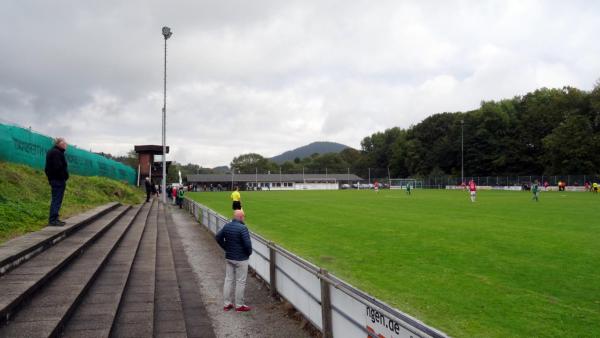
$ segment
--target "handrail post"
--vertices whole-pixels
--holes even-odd
[[[276,252],[274,246],[274,244],[271,240],[268,244],[269,252],[269,260],[270,282],[270,293],[272,297],[276,297],[277,295],[276,278]]]
[[[322,327],[323,338],[333,338],[332,319],[332,311],[331,304],[330,291],[329,284],[325,278],[320,278],[321,293]],[[326,269],[320,268],[320,275],[323,277],[328,277],[328,273]]]

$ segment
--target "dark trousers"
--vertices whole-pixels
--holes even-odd
[[[66,181],[56,180],[50,180],[51,192],[51,198],[49,218],[49,222],[56,222],[59,218],[59,211],[61,207],[63,199],[66,186]]]
[[[151,192],[150,191],[146,191],[146,197],[147,195],[146,202],[149,202]]]

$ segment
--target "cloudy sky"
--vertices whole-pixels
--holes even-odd
[[[589,91],[600,77],[600,44],[597,38],[600,27],[600,1],[334,1],[324,0],[304,1],[282,0],[266,1],[54,1],[4,0],[0,4],[0,120],[22,125],[52,136],[65,136],[70,142],[86,149],[124,155],[135,144],[160,144],[163,73],[163,25],[169,25],[175,33],[168,43],[167,143],[173,147],[170,158],[183,163],[191,162],[210,167],[229,163],[234,156],[253,151],[269,157],[314,141],[331,140],[359,148],[362,137],[393,126],[407,127],[434,113],[475,109],[482,100],[509,98],[540,87],[575,86]]]

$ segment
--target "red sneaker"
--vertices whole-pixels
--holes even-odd
[[[243,305],[242,306],[236,307],[236,311],[239,312],[246,312],[251,310],[251,308],[249,306]]]
[[[223,307],[224,311],[228,311],[234,308],[234,305],[233,304],[229,304]]]

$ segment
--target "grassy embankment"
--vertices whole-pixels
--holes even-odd
[[[540,202],[532,202],[530,192],[479,191],[477,203],[471,203],[467,193],[460,191],[417,190],[409,197],[402,191],[383,190],[378,195],[372,191],[304,191],[242,192],[242,200],[250,229],[281,245],[394,306],[456,337],[600,337],[600,222],[597,215],[600,205],[600,196],[589,193],[542,192]],[[227,216],[231,215],[229,193],[190,193],[191,197]]]
[[[50,189],[43,170],[37,170],[27,166],[0,161],[0,243],[16,236],[29,232],[38,230],[46,226],[49,211],[50,195]],[[137,188],[124,183],[103,177],[91,177],[72,175],[68,181],[61,212],[61,220],[70,216],[112,201],[118,201],[124,204],[142,203],[143,199],[142,191]]]

